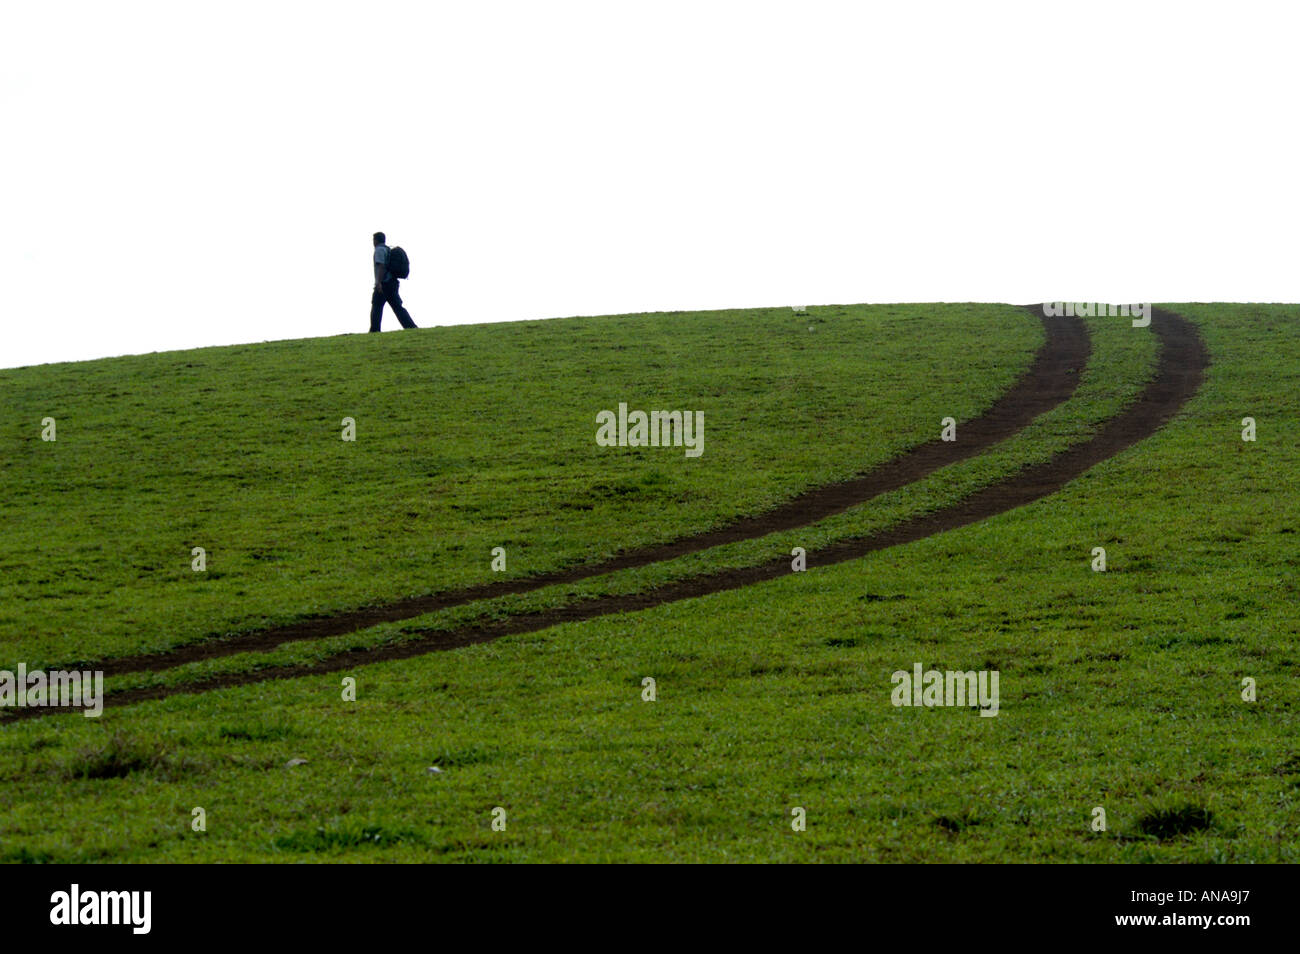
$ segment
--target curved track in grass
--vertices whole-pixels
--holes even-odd
[[[1071,396],[1090,350],[1084,326],[1073,319],[1043,319],[1049,335],[1028,373],[983,415],[958,427],[963,440],[955,445],[933,440],[854,480],[811,490],[763,517],[748,518],[714,531],[667,544],[626,553],[601,563],[537,577],[422,598],[224,640],[200,643],[163,654],[127,658],[83,667],[123,672],[164,669],[190,661],[273,647],[284,642],[345,633],[378,623],[404,619],[447,606],[574,581],[816,521],[968,457],[1014,434],[1033,418]],[[1173,313],[1155,308],[1151,326],[1160,343],[1156,373],[1137,399],[1087,440],[1066,449],[1042,463],[1029,466],[949,506],[914,517],[874,534],[843,540],[808,554],[809,569],[834,564],[983,520],[1048,496],[1098,463],[1156,433],[1199,390],[1210,355],[1192,323]],[[775,579],[791,572],[787,556],[760,565],[704,574],[635,594],[589,598],[558,608],[467,625],[372,648],[345,651],[310,665],[285,665],[213,676],[174,686],[141,687],[107,695],[105,705],[116,706],[267,681],[336,672],[371,663],[403,659],[612,614],[641,610]],[[12,717],[47,715],[61,710],[19,708]]]

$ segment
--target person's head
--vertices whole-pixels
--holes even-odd
[[[382,232],[377,232],[373,234],[373,245],[377,247],[386,243],[386,235]]]

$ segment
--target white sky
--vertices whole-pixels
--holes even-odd
[[[382,229],[412,256],[412,276],[401,291],[418,325],[641,311],[869,301],[1206,300],[1300,301],[1295,225],[1300,220],[1295,16],[1284,2],[818,2],[248,3],[4,3],[0,8],[0,313],[0,367],[206,345],[365,331],[371,286],[370,233]]]

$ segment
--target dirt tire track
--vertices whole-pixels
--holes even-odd
[[[212,637],[161,653],[141,654],[78,664],[76,668],[102,670],[106,677],[134,672],[161,671],[189,663],[242,653],[270,651],[283,644],[343,635],[383,623],[396,622],[484,599],[531,592],[548,586],[573,583],[625,569],[641,567],[723,545],[810,525],[980,453],[1021,431],[1030,421],[1072,397],[1092,349],[1087,329],[1079,319],[1045,316],[1040,306],[1029,308],[1042,321],[1046,337],[1025,374],[981,415],[958,425],[956,443],[936,438],[911,449],[858,477],[809,489],[772,510],[737,520],[715,529],[662,544],[630,550],[600,562],[513,580],[506,580],[379,605],[229,637]]]
[[[1043,463],[1029,466],[951,506],[906,520],[880,533],[839,542],[810,555],[810,566],[828,566],[979,521],[1046,497],[1094,466],[1157,432],[1198,391],[1210,358],[1194,325],[1176,314],[1155,308],[1151,324],[1161,343],[1156,375],[1133,404],[1101,426],[1093,438],[1065,450]],[[277,666],[246,672],[225,674],[173,687],[145,687],[107,695],[105,705],[116,706],[273,680],[325,674],[373,663],[398,660],[490,641],[506,635],[537,631],[563,623],[583,621],[611,614],[638,611],[676,601],[740,588],[791,574],[788,558],[784,557],[759,566],[702,575],[637,594],[593,598],[567,606],[464,627],[378,647],[342,652],[310,666]],[[48,709],[13,710],[24,715],[61,711]]]
[[[1044,463],[1029,466],[949,507],[914,517],[879,533],[838,542],[811,555],[810,566],[828,566],[985,519],[1045,497],[1096,465],[1155,433],[1174,416],[1199,389],[1210,358],[1195,327],[1180,315],[1154,308],[1152,326],[1161,343],[1156,375],[1133,404],[1104,424],[1091,439],[1062,451]],[[105,706],[116,706],[273,680],[325,674],[377,662],[392,661],[494,640],[502,636],[537,631],[567,622],[583,621],[611,614],[637,611],[676,601],[731,590],[790,574],[788,559],[783,557],[756,567],[712,573],[669,584],[644,593],[595,598],[557,608],[459,628],[373,648],[343,652],[308,666],[275,666],[247,672],[223,674],[177,686],[144,687],[112,694],[104,699]],[[59,711],[51,709],[13,709],[13,718],[32,717]]]

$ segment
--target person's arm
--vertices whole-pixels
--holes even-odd
[[[374,267],[375,279],[375,289],[378,290],[381,288],[386,265],[375,261]]]

